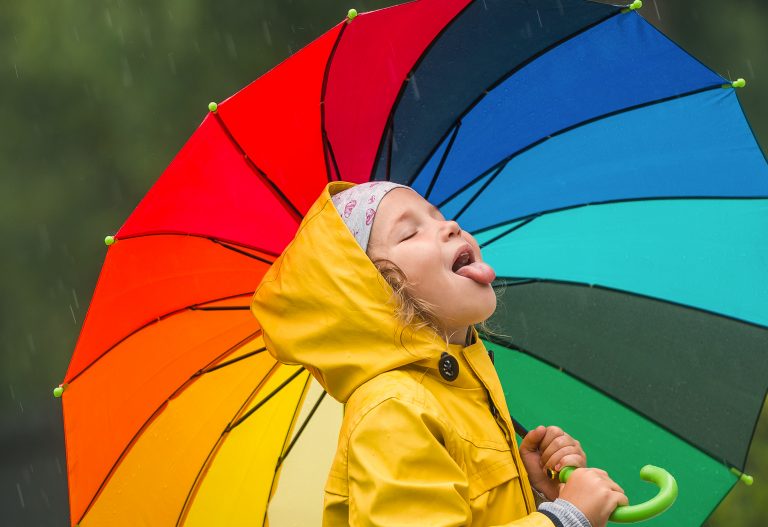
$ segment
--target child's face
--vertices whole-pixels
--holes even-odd
[[[435,305],[435,310],[452,342],[463,342],[468,326],[486,320],[496,309],[496,296],[490,284],[457,274],[452,270],[458,251],[468,244],[474,261],[482,261],[479,245],[469,233],[461,230],[455,221],[445,219],[440,211],[413,190],[396,187],[385,195],[376,212],[367,252],[371,260],[387,258],[400,267],[412,285],[409,289],[412,294]]]

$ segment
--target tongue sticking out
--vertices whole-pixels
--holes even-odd
[[[495,278],[495,271],[486,263],[477,261],[459,268],[455,273],[459,275],[473,280],[481,284],[490,284]]]

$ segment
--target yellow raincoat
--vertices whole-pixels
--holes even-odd
[[[251,310],[262,325],[265,343],[270,353],[282,362],[304,365],[334,398],[346,405],[336,453],[325,488],[323,526],[386,526],[492,526],[553,527],[553,522],[537,511],[528,478],[520,457],[501,385],[484,346],[473,326],[470,345],[447,344],[428,327],[416,332],[405,329],[395,320],[391,289],[344,224],[329,197],[355,184],[347,182],[330,182],[305,216],[295,237],[266,274],[253,296]],[[438,361],[445,350],[458,360],[458,376],[450,382],[438,371]]]

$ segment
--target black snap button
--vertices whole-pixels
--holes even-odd
[[[446,352],[443,352],[439,362],[439,370],[441,375],[445,380],[452,381],[456,379],[459,373],[459,365],[456,358]]]

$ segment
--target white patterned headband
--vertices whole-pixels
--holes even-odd
[[[411,187],[387,181],[374,181],[359,184],[336,194],[331,198],[339,214],[360,246],[367,251],[370,234],[376,211],[383,197],[390,191],[397,187],[408,188],[416,192]]]

